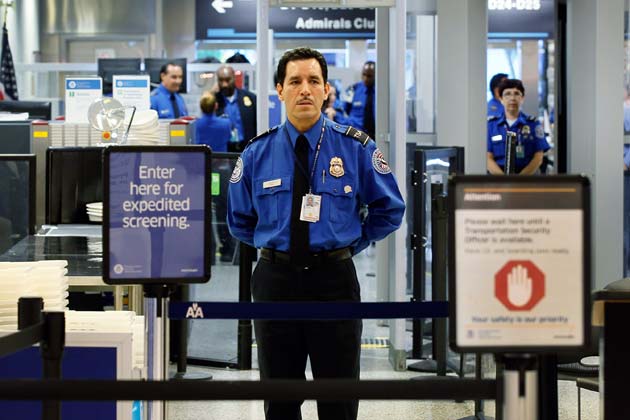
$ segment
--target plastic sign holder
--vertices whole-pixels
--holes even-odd
[[[588,179],[582,176],[453,176],[449,182],[449,262],[450,338],[451,346],[457,352],[501,353],[506,365],[504,387],[504,419],[537,419],[537,386],[535,354],[580,350],[588,346],[590,322],[589,316],[590,272],[590,187]]]
[[[177,285],[207,282],[210,278],[211,222],[211,151],[206,145],[192,146],[111,146],[104,150],[103,221],[103,278],[105,283],[115,285],[143,284],[145,295],[145,317],[147,373],[150,380],[166,380],[169,359],[168,348],[168,297]],[[148,420],[165,419],[167,405],[162,400],[147,403]]]

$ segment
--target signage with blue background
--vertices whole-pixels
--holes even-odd
[[[158,283],[190,283],[207,281],[210,275],[209,263],[210,237],[210,183],[206,175],[211,173],[210,162],[210,149],[205,146],[191,146],[165,147],[110,147],[105,152],[104,237],[104,277],[107,284]]]
[[[274,38],[312,38],[373,39],[375,35],[375,12],[373,8],[345,8],[269,7],[269,26],[274,32]],[[543,39],[553,37],[555,24],[555,0],[488,0],[488,38],[528,38]],[[195,0],[195,32],[198,40],[256,39],[256,1],[250,0]],[[408,36],[415,32],[414,25],[409,23]]]
[[[135,88],[144,88],[148,87],[149,80],[147,79],[117,79],[116,82],[116,87]]]
[[[100,90],[102,87],[102,80],[99,78],[89,78],[75,79],[68,78],[66,81],[66,90]]]

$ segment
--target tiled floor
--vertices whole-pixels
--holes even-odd
[[[473,402],[433,401],[361,401],[359,409],[359,419],[424,420],[454,420],[473,415]],[[205,401],[201,402],[169,402],[168,420],[264,420],[262,401]],[[198,356],[218,356],[233,360],[236,352],[235,324],[208,324],[214,321],[197,321],[192,328],[191,348],[190,352]],[[361,365],[361,379],[404,379],[416,377],[421,374],[412,371],[394,372],[388,360],[388,350],[384,348],[364,348],[362,352]],[[211,284],[194,290],[196,300],[235,300],[237,288],[235,280],[236,267],[226,266],[216,266]],[[355,258],[364,301],[374,300],[376,287],[374,273],[375,269],[374,256],[363,253]],[[559,381],[559,420],[577,420],[577,389],[574,382]],[[189,372],[210,372],[216,380],[255,380],[259,378],[257,370],[245,371],[189,367]],[[599,418],[599,394],[588,391],[582,391],[582,419],[594,420]],[[363,338],[387,338],[389,333],[386,327],[378,326],[376,321],[364,321]],[[306,401],[302,407],[303,420],[317,420],[315,401]],[[488,401],[485,405],[485,414],[494,418],[494,401]],[[255,350],[253,356],[255,365]]]

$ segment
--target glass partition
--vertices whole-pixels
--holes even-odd
[[[35,155],[0,155],[0,254],[4,253],[27,235],[34,233],[35,215]]]
[[[213,236],[211,252],[212,276],[211,281],[205,284],[190,285],[190,301],[220,301],[237,302],[239,298],[239,262],[237,249],[239,244],[230,234],[226,224],[227,208],[227,196],[230,177],[239,155],[235,153],[212,153],[212,230]],[[238,320],[191,320],[189,329],[188,354],[191,363],[213,366],[221,366],[236,367],[237,361]]]

